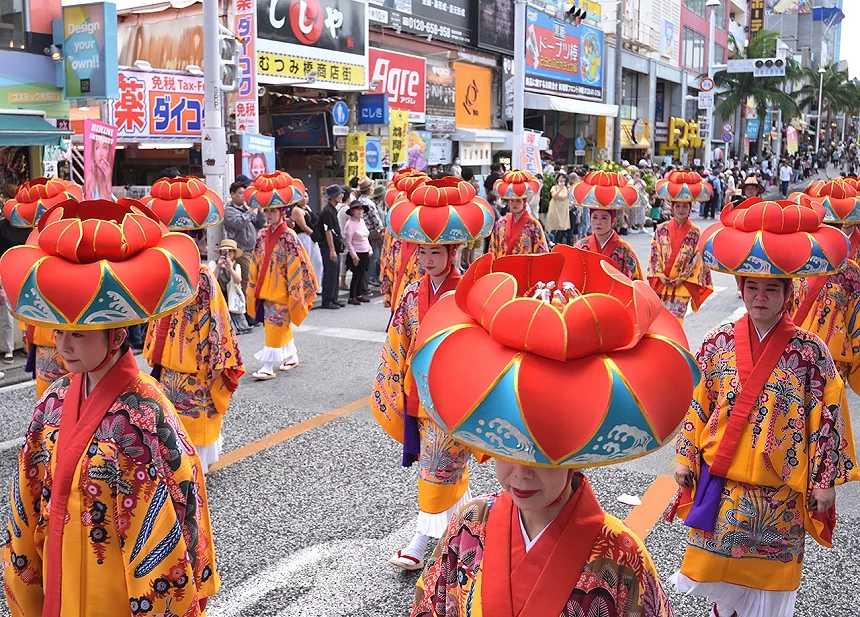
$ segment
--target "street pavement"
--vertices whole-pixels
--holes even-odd
[[[416,512],[415,470],[401,468],[399,447],[376,426],[366,404],[389,314],[378,299],[372,303],[333,311],[314,310],[296,335],[301,365],[270,382],[256,382],[245,376],[233,400],[225,424],[225,458],[207,479],[223,588],[209,604],[209,617],[335,617],[407,616],[417,574],[396,573],[385,561],[412,536]],[[587,472],[604,508],[642,531],[664,581],[676,570],[683,552],[684,529],[679,523],[665,524],[656,520],[672,496],[672,447],[633,462]],[[850,486],[838,490],[839,521],[832,550],[823,550],[809,541],[797,616],[860,616],[855,597],[860,584],[860,487]],[[0,390],[0,486],[6,487],[15,469],[15,455],[34,403],[30,383]],[[684,325],[692,348],[696,348],[710,328],[741,315],[733,277],[714,274],[715,292],[698,313],[689,315]],[[473,494],[497,490],[492,464],[472,464]],[[709,613],[703,601],[670,594],[678,616],[703,617]],[[252,354],[262,345],[262,332],[258,328],[239,340],[249,375],[257,366]],[[643,233],[626,236],[645,264],[651,235]],[[625,493],[643,498],[643,506],[634,509],[617,501]],[[852,393],[849,398],[855,424],[860,402]],[[671,387],[672,375],[666,375],[666,387]],[[571,406],[579,395],[570,393]],[[8,614],[2,605],[0,617]]]

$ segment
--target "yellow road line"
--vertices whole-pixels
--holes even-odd
[[[642,498],[642,503],[631,511],[624,522],[637,536],[644,540],[659,519],[676,492],[678,487],[673,477],[666,475],[658,475],[648,488]]]

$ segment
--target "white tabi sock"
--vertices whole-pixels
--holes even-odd
[[[426,553],[427,547],[430,537],[419,533],[420,534],[415,534],[410,542],[402,551],[407,554],[420,560],[423,560]]]

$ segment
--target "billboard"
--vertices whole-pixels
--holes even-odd
[[[328,123],[329,114],[325,112],[317,112],[315,113],[299,113],[273,114],[271,118],[275,143],[278,148],[327,148],[331,147]]]
[[[109,116],[117,128],[119,141],[132,142],[145,140],[172,139],[199,140],[202,134],[204,99],[204,79],[200,77],[163,72],[140,71],[123,69],[118,75],[119,95],[109,106]]]
[[[257,0],[257,38],[256,42],[257,78],[260,83],[283,84],[306,83],[320,89],[347,90],[364,90],[367,86],[367,51],[368,31],[366,2],[360,0]]]
[[[457,128],[469,128],[488,129],[492,124],[492,70],[485,67],[459,62],[454,64],[454,69],[457,77],[455,81],[455,119]]]
[[[63,7],[63,48],[66,98],[114,98],[117,93],[117,22],[116,5],[110,2],[84,4]]]
[[[482,0],[478,4],[476,23],[476,45],[481,48],[512,55],[514,46],[514,17],[515,13],[513,0]]]
[[[246,133],[240,136],[241,162],[241,173],[253,180],[262,174],[272,172],[276,170],[275,138],[270,136]]]
[[[526,32],[526,61],[525,88],[529,91],[554,95],[596,100],[601,100],[603,91],[603,61],[604,35],[600,30],[586,24],[576,25],[556,19],[547,14],[532,7],[527,7]]]
[[[458,45],[470,45],[472,36],[472,22],[471,8],[474,4],[467,0],[369,0],[368,5],[370,20],[396,30],[416,34],[429,40],[434,39]]]
[[[389,109],[399,109],[408,111],[410,122],[425,123],[426,95],[426,60],[422,57],[370,47],[369,52],[369,63],[370,83],[373,87],[368,91],[374,94],[387,94]]]
[[[113,170],[117,139],[117,130],[115,126],[96,120],[85,120],[84,125],[83,137],[84,151],[84,199],[101,199],[114,200],[112,189]]]

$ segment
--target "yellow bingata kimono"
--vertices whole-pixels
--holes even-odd
[[[422,273],[419,265],[416,247],[394,237],[387,232],[382,249],[380,268],[381,273],[380,278],[381,282],[380,289],[386,306],[396,308],[407,286],[420,279]]]
[[[713,534],[691,527],[680,573],[698,583],[721,582],[767,591],[792,591],[799,588],[806,532],[822,545],[830,547],[834,521],[807,509],[807,499],[813,489],[825,488],[859,479],[852,432],[847,418],[844,385],[823,342],[816,335],[797,329],[789,340],[750,415],[726,475]],[[703,374],[677,440],[677,460],[692,469],[696,478],[700,477],[700,459],[711,465],[726,431],[739,383],[736,350],[736,324],[725,324],[708,333],[696,358]],[[686,518],[690,505],[682,502],[677,514]]]
[[[35,382],[36,398],[39,398],[52,383],[67,373],[62,358],[56,348],[53,331],[48,328],[36,326],[27,331],[32,333],[29,343],[35,347]]]
[[[651,286],[660,297],[667,309],[678,319],[683,319],[691,302],[694,311],[698,310],[702,304],[713,291],[710,271],[704,264],[700,253],[696,250],[700,235],[700,229],[690,222],[684,227],[679,227],[673,219],[658,226],[652,239],[647,278]],[[661,275],[668,279],[668,284],[659,279]]]
[[[75,617],[119,615],[141,616],[172,615],[187,617],[202,615],[207,599],[220,589],[204,477],[196,454],[173,407],[155,380],[138,371],[131,353],[118,360],[131,379],[100,399],[105,403],[90,416],[89,399],[99,400],[97,394],[108,374],[80,406],[79,420],[73,388],[82,380],[69,375],[55,382],[38,402],[18,457],[18,469],[10,488],[11,514],[3,556],[5,593],[9,610],[14,617],[36,617],[45,614],[51,617]]]
[[[847,384],[855,393],[860,394],[860,266],[857,261],[849,260],[844,270],[827,278],[803,321],[797,325],[805,330],[815,333],[824,340],[834,359],[837,369]],[[810,283],[805,278],[795,282],[795,298],[796,306],[802,304],[808,294]]]
[[[207,266],[201,266],[200,282],[195,300],[181,310],[149,324],[143,355],[150,365],[161,367],[158,378],[168,397],[173,403],[191,440],[198,449],[210,447],[217,443],[221,435],[221,427],[231,398],[244,371],[236,337],[232,328],[229,311],[221,290]]]
[[[468,464],[469,451],[446,435],[429,417],[419,402],[410,368],[419,327],[419,299],[420,281],[408,285],[390,323],[373,386],[371,406],[375,419],[390,436],[403,444],[407,416],[417,423],[420,448],[416,458],[419,464],[418,485],[418,505],[421,512],[429,514],[443,513],[455,506],[468,490],[469,480]],[[408,458],[409,444],[405,443],[404,464],[414,462]],[[445,529],[441,528],[431,535],[438,537]],[[457,287],[455,281],[450,289]]]
[[[526,218],[519,230],[512,220],[513,215],[509,213],[496,221],[490,237],[489,250],[496,258],[507,255],[534,254],[540,254],[548,252],[548,245],[544,231],[538,220],[530,216],[527,211],[521,215]],[[515,234],[519,232],[518,237],[509,239],[509,234]]]

